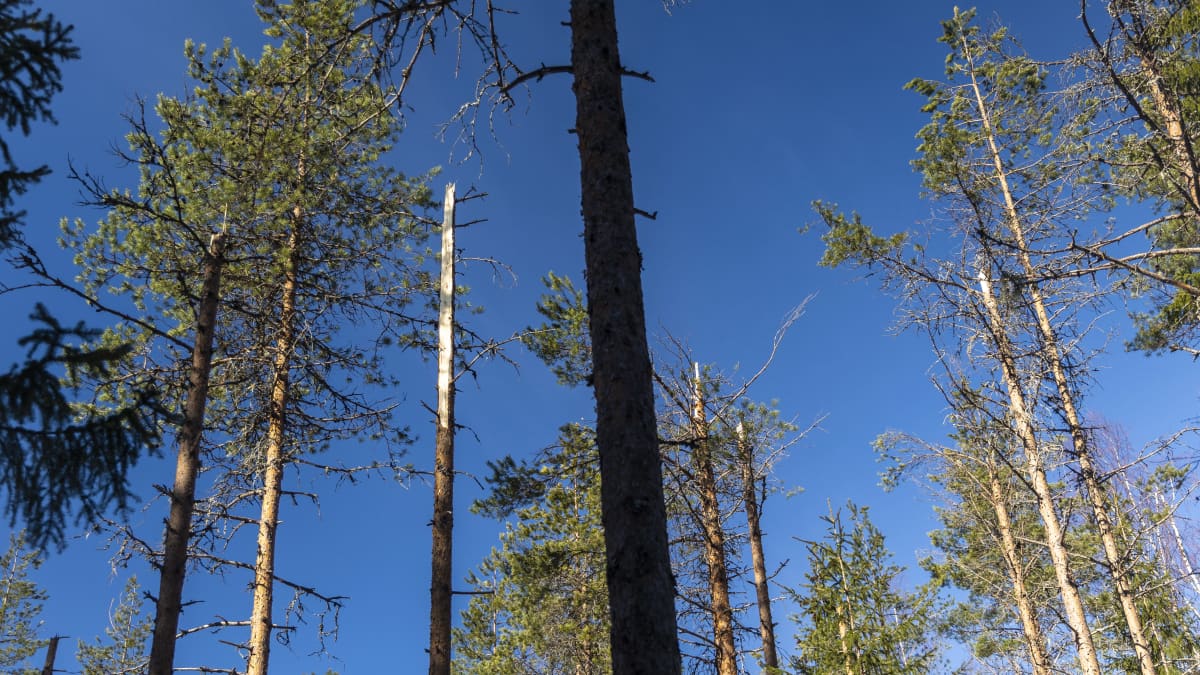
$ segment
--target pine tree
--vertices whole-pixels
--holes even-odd
[[[79,640],[77,650],[77,659],[82,667],[84,675],[143,675],[148,672],[148,661],[147,643],[153,632],[154,616],[142,613],[145,596],[134,575],[127,582],[115,608],[110,611],[108,626],[105,630],[107,644],[97,637],[92,645]]]
[[[1090,93],[1111,106],[1110,120],[1120,126],[1120,132],[1111,134],[1116,143],[1101,149],[1113,168],[1108,178],[1120,193],[1152,208],[1153,218],[1079,247],[1095,256],[1102,265],[1133,274],[1135,292],[1149,299],[1150,309],[1133,314],[1139,331],[1126,346],[1150,353],[1179,350],[1195,355],[1200,315],[1200,277],[1195,260],[1196,226],[1200,216],[1200,101],[1195,84],[1200,75],[1200,9],[1190,0],[1142,0],[1105,3],[1110,24],[1106,39],[1100,37],[1087,3],[1081,4],[1081,19],[1094,48],[1079,58],[1090,67]],[[1149,240],[1150,249],[1130,254],[1128,244],[1144,236]]]
[[[798,640],[799,655],[794,658],[793,667],[800,673],[843,673],[847,675],[928,673],[937,656],[937,650],[931,640],[933,586],[914,593],[904,592],[897,587],[902,568],[893,564],[883,536],[868,519],[868,508],[848,503],[849,527],[843,525],[841,509],[821,518],[828,527],[824,539],[806,542],[810,567],[801,591],[795,591],[794,596],[801,609]]]
[[[17,533],[10,536],[9,547],[0,558],[0,671],[25,675],[38,672],[30,663],[30,658],[45,645],[45,641],[38,638],[38,633],[42,623],[39,619],[47,594],[29,579],[29,574],[40,566],[43,557],[37,552],[27,549],[23,534]]]
[[[215,295],[202,288],[206,262],[221,261],[220,312],[207,335],[216,336],[211,379],[199,389],[209,398],[202,429],[224,445],[215,453],[212,443],[193,451],[187,470],[193,483],[201,459],[217,469],[212,495],[197,506],[205,537],[216,537],[220,529],[206,525],[226,517],[259,521],[249,653],[251,672],[264,672],[268,661],[276,576],[275,546],[284,469],[342,438],[372,437],[390,446],[404,436],[391,426],[391,405],[380,401],[386,381],[382,345],[414,342],[409,302],[430,287],[413,250],[428,232],[415,213],[430,201],[423,179],[411,179],[378,163],[397,138],[398,125],[386,108],[389,99],[370,76],[366,37],[344,44],[355,1],[314,1],[259,5],[273,41],[256,61],[227,45],[214,50],[189,44],[186,49],[197,90],[187,99],[160,97],[156,110],[166,126],[160,137],[143,119],[134,118],[128,160],[143,170],[138,195],[104,189],[98,179],[82,177],[97,203],[111,209],[96,233],[88,234],[81,223],[69,230],[91,289],[112,288],[145,312],[108,337],[135,340],[137,357],[122,381],[155,381],[172,407],[196,399],[179,387],[181,355],[194,347],[178,336],[191,334],[202,298]],[[174,641],[175,630],[156,631],[152,673],[168,673],[172,658],[156,659],[160,644]],[[188,522],[168,526],[168,541],[188,543]],[[213,567],[228,564],[217,555],[191,549]],[[377,333],[346,340],[347,326]],[[213,236],[222,243],[219,255],[206,249]],[[160,608],[160,615],[179,615],[177,606]],[[125,394],[114,384],[107,393],[118,400]],[[311,593],[311,587],[292,584],[298,592]]]
[[[510,459],[492,464],[492,496],[476,503],[472,510],[497,518],[510,518],[500,544],[468,578],[474,596],[462,616],[463,627],[455,630],[455,671],[461,673],[599,675],[613,672],[608,645],[608,603],[604,575],[604,541],[600,527],[598,462],[593,431],[575,424],[562,427],[558,446],[538,454],[532,461],[518,463]]]

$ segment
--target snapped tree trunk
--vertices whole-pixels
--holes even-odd
[[[779,669],[779,664],[774,632],[769,584],[769,579],[767,575],[761,525],[761,504],[754,467],[754,449],[745,438],[743,425],[739,423],[736,430],[738,451],[742,483],[744,508],[747,520],[757,606],[759,614],[763,666],[769,674],[774,669]]]
[[[610,599],[613,671],[625,675],[667,675],[681,672],[674,604],[675,594],[670,562],[650,359],[646,337],[641,277],[641,256],[637,242],[632,183],[613,0],[572,0],[570,7],[572,42],[571,54],[577,112],[575,128],[581,164],[581,192],[594,390],[597,410],[597,436],[602,478],[602,515],[606,544],[606,576]]]
[[[48,639],[46,654],[42,671],[42,675],[53,675],[55,668],[56,655],[59,642],[62,636],[53,636]]]
[[[150,675],[173,675],[175,642],[178,629],[195,497],[196,478],[200,467],[200,453],[212,360],[212,350],[219,299],[225,237],[222,232],[212,236],[204,262],[202,287],[198,309],[184,413],[179,435],[177,462],[164,541],[164,550],[156,607],[155,624],[148,667]]]
[[[288,237],[283,286],[268,416],[268,430],[264,461],[260,519],[258,532],[247,675],[267,675],[269,662],[276,546],[283,473],[285,465],[285,437],[292,357],[295,350],[295,306],[297,291],[297,232],[304,214],[297,206],[293,212],[292,229]]]
[[[444,213],[442,229],[438,332],[437,417],[435,448],[434,503],[432,526],[432,558],[429,654],[429,675],[449,675],[451,663],[453,486],[454,478],[454,381],[453,372],[455,351],[454,336],[455,294],[455,185],[447,184],[443,205]]]
[[[1026,461],[1028,478],[1036,497],[1039,513],[1045,529],[1046,542],[1063,604],[1068,625],[1072,631],[1081,670],[1085,675],[1100,675],[1101,671],[1081,596],[1070,571],[1069,556],[1064,543],[1064,533],[1055,508],[1053,495],[1047,479],[1040,446],[1032,425],[1032,417],[1021,386],[1013,348],[986,270],[981,268],[978,274],[982,300],[988,315],[988,328],[1000,362],[1003,381],[1009,397],[1009,409],[1014,430],[1022,445]]]
[[[725,547],[725,533],[721,518],[718,490],[704,400],[704,391],[699,364],[694,363],[692,424],[695,443],[693,452],[701,506],[701,515],[712,617],[716,672],[720,675],[737,675],[736,650]]]

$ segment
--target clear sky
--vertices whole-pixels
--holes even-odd
[[[913,487],[885,495],[878,487],[871,440],[893,428],[943,440],[945,405],[928,381],[934,357],[921,335],[891,335],[894,304],[869,280],[815,266],[822,247],[817,232],[801,235],[813,199],[836,201],[885,232],[911,228],[930,214],[912,169],[922,99],[901,87],[914,76],[941,77],[945,53],[938,22],[953,12],[950,1],[834,2],[697,0],[665,12],[656,0],[617,2],[623,62],[631,69],[649,71],[658,82],[625,81],[637,206],[659,217],[639,224],[649,327],[686,340],[700,360],[723,369],[757,369],[784,314],[812,293],[808,312],[791,330],[773,366],[751,392],[802,423],[828,414],[822,428],[796,447],[778,469],[781,480],[804,494],[766,503],[767,552],[772,566],[791,560],[778,581],[799,585],[804,569],[804,551],[791,537],[817,538],[827,501],[869,504],[899,563],[913,569],[934,525],[929,501]],[[393,160],[408,173],[445,166],[437,186],[450,179],[491,195],[461,208],[459,217],[488,219],[458,236],[468,255],[497,259],[511,266],[517,278],[495,278],[483,264],[466,270],[472,301],[488,308],[471,326],[499,338],[538,320],[533,309],[546,270],[582,278],[578,176],[569,75],[535,83],[510,116],[497,118],[495,137],[482,139],[483,158],[457,162],[464,148],[438,139],[436,130],[474,86],[476,55],[467,53],[456,81],[449,41],[435,59],[422,64],[409,97],[408,126]],[[83,58],[65,66],[64,91],[54,102],[60,125],[36,128],[31,139],[17,144],[19,162],[47,162],[56,173],[24,198],[30,238],[64,275],[71,275],[68,255],[51,255],[60,217],[97,221],[101,214],[77,205],[78,189],[66,180],[68,159],[119,187],[135,187],[136,177],[114,160],[109,148],[121,145],[135,98],[185,92],[184,39],[218,44],[226,35],[250,54],[258,54],[262,31],[249,0],[194,2],[112,0],[52,4],[61,19],[73,24]],[[315,627],[301,627],[291,646],[272,649],[272,672],[406,673],[423,671],[427,638],[431,489],[375,479],[353,487],[312,482],[323,494],[321,507],[284,505],[278,573],[348,598],[330,660],[313,656]],[[561,390],[541,365],[516,350],[520,372],[498,362],[485,365],[459,396],[458,421],[471,427],[460,439],[459,468],[481,475],[486,459],[529,452],[552,443],[559,425],[592,417],[587,392]],[[1190,360],[1123,354],[1120,346],[1129,333],[1123,308],[1115,307],[1101,322],[1113,339],[1087,398],[1088,410],[1125,426],[1135,444],[1169,433],[1194,416],[1198,389]],[[104,629],[108,607],[131,571],[150,589],[158,580],[141,564],[113,571],[103,536],[92,535],[51,556],[35,578],[49,593],[44,632],[89,640]],[[1021,1],[981,4],[979,17],[999,15],[1038,57],[1061,57],[1083,42],[1076,2]],[[518,62],[529,68],[567,62],[566,0],[509,1],[521,13],[500,26]],[[409,457],[420,468],[432,464],[432,419],[419,403],[434,401],[434,366],[414,354],[397,354],[394,363],[405,379],[403,416],[419,437]],[[188,606],[182,625],[249,616],[247,579],[232,573],[222,579],[190,575],[184,596],[204,603]],[[468,514],[467,505],[480,491],[471,480],[458,481],[455,574],[460,580],[496,542],[501,525]],[[181,641],[176,665],[235,664],[232,649],[202,635]],[[173,447],[164,459],[140,464],[133,479],[142,497],[172,478]],[[167,504],[161,499],[130,515],[150,540],[159,542]],[[11,319],[0,330],[6,363],[18,358],[14,340],[24,326]],[[23,317],[37,296],[0,296],[0,312]],[[57,313],[103,323],[63,297],[45,298]],[[776,613],[785,650],[792,634],[786,610]],[[354,445],[330,451],[351,461],[371,449]],[[58,667],[77,669],[65,642]],[[253,543],[245,539],[239,553],[250,559]]]

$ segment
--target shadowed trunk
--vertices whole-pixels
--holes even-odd
[[[650,359],[646,338],[641,278],[641,256],[637,242],[632,183],[613,0],[571,0],[573,90],[577,106],[576,126],[581,168],[581,192],[594,389],[597,411],[597,438],[602,476],[602,510],[607,556],[606,575],[610,597],[612,657],[615,674],[667,675],[681,672],[674,605],[675,593],[670,563]]]

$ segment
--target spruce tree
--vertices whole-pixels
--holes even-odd
[[[0,671],[25,675],[38,672],[30,663],[30,658],[45,645],[46,641],[37,637],[42,624],[40,618],[42,604],[49,596],[29,578],[29,574],[40,566],[43,557],[38,552],[29,549],[22,533],[10,535],[9,547],[0,558]]]
[[[608,603],[604,574],[604,542],[600,526],[598,461],[593,431],[575,424],[562,427],[558,446],[538,454],[532,461],[518,463],[510,459],[492,464],[491,496],[474,504],[473,510],[496,518],[510,518],[500,544],[467,579],[475,594],[462,616],[463,627],[455,630],[455,671],[467,673],[555,673],[579,675],[600,675],[613,672],[608,645]]]
[[[903,568],[893,564],[883,536],[868,519],[868,508],[848,503],[849,525],[843,523],[841,509],[821,518],[827,525],[825,538],[807,542],[809,568],[802,589],[793,592],[800,609],[797,641],[798,653],[792,664],[798,673],[843,673],[847,675],[915,675],[929,672],[937,656],[937,650],[932,640],[933,608],[931,604],[934,588],[930,586],[912,594],[897,587]]]
[[[77,658],[82,668],[83,675],[143,675],[148,672],[148,642],[153,630],[153,616],[143,612],[145,595],[138,583],[136,576],[131,576],[126,583],[121,595],[108,617],[108,625],[105,629],[106,640],[97,637],[91,645],[80,639],[77,648]]]
[[[0,481],[5,485],[4,510],[11,524],[20,520],[33,546],[64,545],[65,529],[73,523],[94,522],[111,507],[124,508],[130,495],[125,475],[141,454],[156,441],[150,414],[151,393],[142,390],[125,408],[81,415],[84,409],[74,404],[90,400],[87,392],[77,388],[79,373],[101,374],[127,352],[121,344],[90,352],[76,347],[96,334],[81,323],[70,325],[54,318],[45,306],[37,303],[30,317],[36,328],[17,345],[25,351],[25,360],[0,373]],[[71,40],[71,28],[26,0],[1,0],[0,5],[0,123],[5,131],[0,136],[0,252],[9,252],[16,267],[41,269],[40,259],[19,231],[25,214],[15,206],[15,199],[50,172],[46,165],[30,168],[17,166],[8,141],[10,131],[29,135],[35,122],[55,122],[50,101],[61,88],[60,62],[78,58],[78,50]]]

